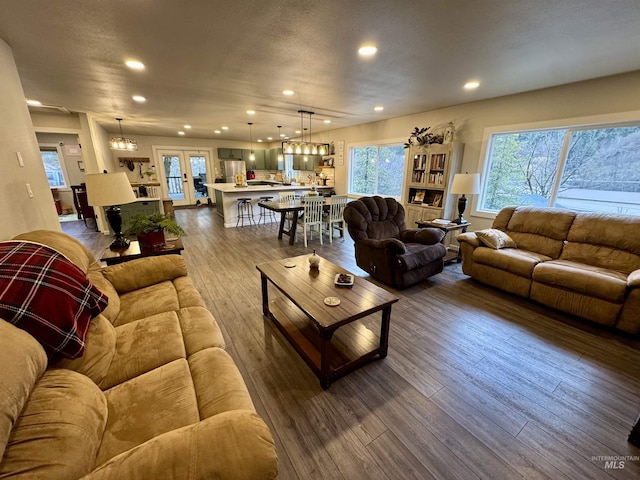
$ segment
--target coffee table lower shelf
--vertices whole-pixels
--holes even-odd
[[[304,360],[320,380],[322,388],[326,389],[334,381],[373,359],[387,357],[387,344],[380,339],[385,337],[385,327],[387,335],[390,312],[383,316],[380,337],[369,329],[360,321],[352,322],[334,329],[321,331],[301,310],[285,297],[280,297],[269,302],[268,315],[276,326]]]

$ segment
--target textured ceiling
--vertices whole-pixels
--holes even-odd
[[[253,121],[253,140],[277,135],[276,125],[283,125],[283,134],[300,128],[299,109],[314,110],[312,133],[484,99],[640,69],[640,3],[636,0],[434,0],[430,1],[350,0],[228,0],[0,0],[0,37],[12,47],[26,96],[70,110],[92,113],[109,132],[117,131],[116,117],[122,117],[125,134],[176,136],[185,123],[193,126],[187,137],[248,140],[248,121]],[[378,55],[365,61],[357,56],[357,48],[368,41],[378,45]],[[140,59],[147,67],[142,73],[130,70],[122,63],[129,58]],[[475,92],[464,91],[463,84],[474,78],[482,83]],[[130,98],[136,94],[146,96],[147,102],[139,105]],[[228,124],[230,131],[217,136],[212,131]],[[291,98],[280,93],[288,87],[296,92]],[[245,113],[250,108],[258,112],[252,118]],[[384,105],[382,113],[373,111],[375,105]],[[323,125],[322,119],[331,119],[332,125]]]

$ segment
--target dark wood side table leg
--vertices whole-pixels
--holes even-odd
[[[388,351],[388,341],[390,325],[391,311],[391,306],[383,308],[382,313],[381,329],[380,338],[380,358],[386,358]]]
[[[267,277],[263,274],[261,272],[261,278],[262,298],[263,314],[268,316],[270,313],[268,303],[269,303],[268,298],[268,294]]]
[[[457,263],[461,263],[462,261],[462,252],[460,244],[458,246],[457,258],[456,259]],[[465,226],[461,229],[461,233],[466,233],[467,231],[467,226]]]
[[[640,416],[639,416],[636,421],[636,422],[631,431],[628,438],[628,442],[640,448]]]
[[[321,347],[320,383],[322,388],[326,390],[330,385],[332,380],[331,367],[331,340],[334,332],[325,330],[319,332],[322,340]]]

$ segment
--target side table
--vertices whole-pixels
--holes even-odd
[[[465,233],[470,225],[470,222],[464,222],[460,224],[456,223],[451,223],[445,224],[439,223],[435,223],[431,221],[416,221],[418,228],[437,228],[447,233],[461,229],[461,233]],[[461,263],[462,259],[462,253],[460,248],[458,248],[457,252],[448,250],[443,260],[445,265],[454,262]],[[446,237],[446,235],[443,239],[443,243]]]
[[[140,258],[154,256],[173,254],[181,254],[181,252],[184,248],[181,239],[177,238],[166,242],[164,246],[154,249],[141,249],[138,241],[131,241],[130,245],[127,249],[119,250],[110,250],[108,247],[104,252],[100,260],[105,262],[108,266],[117,264]]]

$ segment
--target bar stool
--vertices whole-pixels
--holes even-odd
[[[261,205],[263,201],[264,202],[271,201],[273,198],[273,196],[260,196],[259,199],[258,204],[260,207],[260,212],[257,224],[258,226],[262,220],[265,225],[266,223],[266,218],[269,217],[271,222],[277,222],[275,212],[271,210],[268,210]]]
[[[251,199],[252,198],[244,197],[242,198],[238,198],[237,203],[237,219],[236,228],[241,221],[242,221],[240,226],[244,227],[244,220],[247,219],[250,225],[255,224]]]

